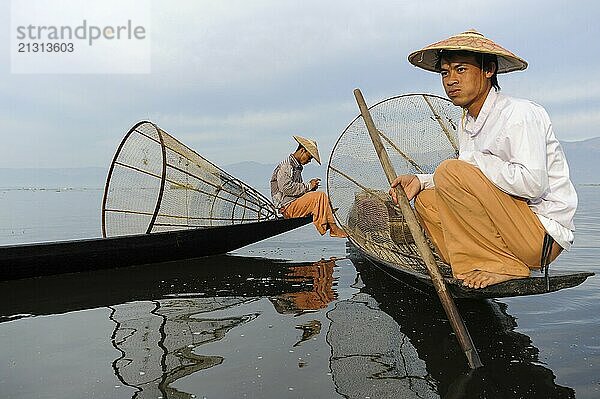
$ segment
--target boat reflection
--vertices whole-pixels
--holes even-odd
[[[468,367],[438,299],[435,295],[423,293],[410,284],[410,280],[404,281],[394,279],[371,263],[352,259],[364,284],[360,293],[373,298],[378,308],[395,321],[399,329],[397,338],[401,349],[387,359],[385,372],[368,376],[376,380],[389,379],[409,380],[414,397],[428,397],[433,385],[437,394],[445,398],[575,398],[575,393],[573,389],[555,384],[554,372],[541,364],[538,349],[532,345],[530,337],[515,330],[517,326],[516,320],[507,313],[507,306],[503,303],[489,300],[463,301],[457,304],[485,366],[469,373]],[[359,397],[350,393],[348,397]]]
[[[294,264],[278,260],[223,255],[202,258],[127,267],[123,268],[92,271],[0,282],[0,322],[10,319],[15,321],[15,315],[48,315],[107,306],[129,302],[190,295],[197,297],[224,297],[228,296],[251,297],[267,297],[309,291],[313,290],[313,278],[308,275],[304,276],[295,272],[295,268],[304,264]]]

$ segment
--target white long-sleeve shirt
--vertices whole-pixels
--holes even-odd
[[[553,131],[550,119],[544,108],[530,101],[512,98],[491,89],[476,119],[466,113],[458,130],[459,148],[459,159],[478,167],[487,178],[501,190],[513,196],[524,198],[547,232],[564,249],[569,250],[573,240],[574,225],[573,220],[577,205],[577,195],[569,177],[569,170],[563,150]],[[422,174],[418,176],[422,188],[434,188],[433,175]]]

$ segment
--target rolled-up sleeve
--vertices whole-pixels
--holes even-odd
[[[420,183],[421,187],[422,190],[427,189],[433,188],[435,186],[433,178],[433,174],[415,174],[418,179]]]

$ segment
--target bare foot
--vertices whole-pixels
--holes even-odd
[[[462,274],[457,274],[456,278],[462,281],[464,285],[470,288],[484,288],[488,286],[500,283],[506,281],[514,279],[524,278],[525,277],[494,273],[480,270],[475,270]]]
[[[344,230],[340,228],[336,225],[330,225],[330,235],[331,237],[340,238],[347,238],[347,234],[344,231]]]

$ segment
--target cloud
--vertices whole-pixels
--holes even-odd
[[[547,107],[562,139],[596,135],[593,116],[598,108],[598,83],[589,76],[589,65],[596,65],[600,53],[586,50],[586,45],[600,35],[595,18],[599,6],[588,0],[573,5],[561,1],[531,2],[499,1],[482,7],[480,1],[454,1],[450,11],[446,3],[435,1],[412,2],[351,0],[345,1],[208,0],[202,1],[152,2],[152,74],[139,75],[10,75],[5,63],[0,68],[0,98],[1,120],[11,128],[10,150],[4,148],[0,166],[37,164],[48,166],[106,166],[125,131],[137,120],[150,119],[218,164],[247,159],[275,162],[289,150],[291,134],[303,133],[318,140],[327,153],[345,126],[358,114],[351,89],[361,87],[369,105],[397,94],[416,92],[443,94],[438,76],[410,66],[405,58],[410,51],[468,28],[475,27],[530,61],[530,70],[500,79],[505,93],[531,99]],[[9,8],[5,2],[0,5],[0,21],[9,26]],[[0,38],[8,44],[7,30],[1,31]],[[6,60],[9,51],[1,52],[0,60]],[[516,11],[524,23],[515,24]]]
[[[151,117],[162,128],[179,139],[185,144],[201,153],[212,161],[225,164],[238,162],[242,160],[259,159],[264,162],[277,162],[289,152],[294,144],[291,135],[298,134],[317,138],[320,146],[328,151],[344,128],[357,114],[356,106],[349,100],[336,102],[309,104],[302,108],[287,108],[269,111],[230,113],[223,116],[175,114],[158,114]],[[240,154],[244,154],[245,158],[240,159]]]

